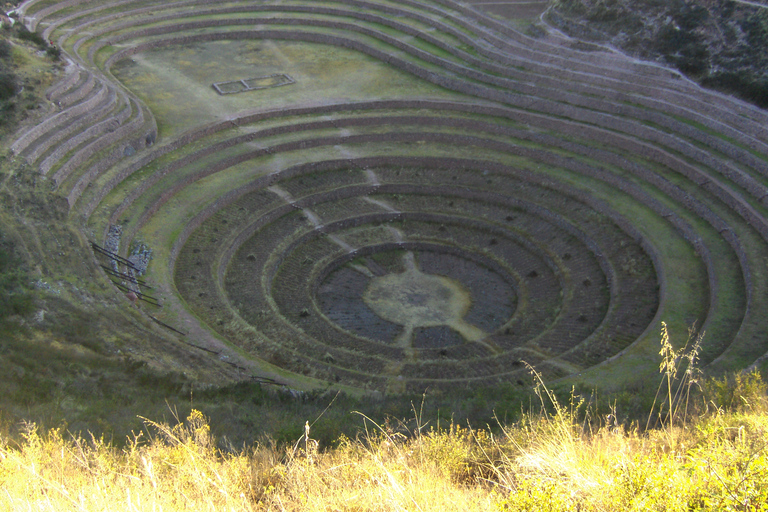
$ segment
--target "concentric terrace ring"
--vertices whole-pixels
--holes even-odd
[[[430,159],[401,159],[396,166],[369,158],[360,162],[340,161],[295,167],[256,186],[250,184],[192,231],[177,256],[174,269],[176,287],[188,305],[226,338],[297,372],[358,385],[419,387],[481,381],[490,384],[519,378],[523,361],[537,364],[550,375],[563,375],[614,355],[648,327],[658,308],[660,287],[653,260],[626,221],[603,205],[600,212],[581,201],[577,194],[515,177],[516,171],[488,163]],[[246,337],[231,329],[240,319],[252,328]],[[428,185],[441,175],[451,185]]]
[[[553,32],[536,39],[455,0],[352,0],[259,2],[202,0],[28,1],[23,4],[27,24],[58,44],[71,62],[60,82],[47,93],[55,108],[43,122],[26,130],[10,149],[37,167],[86,233],[125,256],[143,243],[156,251],[147,276],[159,289],[167,307],[151,314],[189,334],[185,341],[212,350],[252,372],[273,371],[303,388],[330,383],[395,392],[519,382],[528,362],[549,379],[569,377],[597,386],[609,378],[628,385],[655,373],[659,322],[665,319],[675,340],[682,342],[689,326],[706,332],[699,363],[714,372],[758,366],[768,360],[764,309],[768,308],[768,112],[698,86],[671,70],[610,52],[574,50],[575,42]],[[299,78],[278,92],[253,90],[220,98],[210,84],[275,74]],[[364,93],[345,73],[325,82],[337,63],[351,75],[363,67],[382,79]],[[188,125],[169,114],[168,103],[188,104],[204,113]],[[280,69],[248,74],[271,57]],[[157,72],[158,82],[143,90],[140,78]],[[329,59],[319,67],[304,53]],[[183,85],[164,89],[163,79]]]

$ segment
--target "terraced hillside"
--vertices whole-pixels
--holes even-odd
[[[768,112],[693,84],[675,71],[597,50],[531,24],[546,5],[426,0],[133,1],[30,0],[21,7],[26,24],[60,47],[69,60],[65,75],[48,93],[53,110],[42,123],[23,132],[11,149],[31,163],[69,205],[69,216],[98,244],[132,262],[94,256],[132,297],[145,298],[144,312],[185,335],[180,340],[217,353],[250,374],[276,377],[300,387],[325,382],[392,392],[519,382],[528,362],[550,379],[569,378],[592,384],[632,382],[656,372],[659,322],[666,321],[675,340],[684,340],[689,326],[706,333],[700,362],[714,372],[760,365],[768,349],[768,129]]]

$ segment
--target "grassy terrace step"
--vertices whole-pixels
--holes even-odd
[[[466,126],[466,128],[478,130],[489,129],[487,125],[482,124],[465,120],[452,120],[448,119],[441,122],[446,126]],[[422,125],[429,126],[435,120],[427,118],[426,119],[412,118],[391,118],[386,120],[388,123],[400,121],[405,121],[415,125],[421,121]],[[362,121],[358,120],[357,122],[353,121],[336,120],[331,122],[319,123],[319,125],[353,126],[357,123],[363,122],[368,123],[376,120],[368,119]],[[259,134],[252,134],[241,138],[244,140],[248,140],[256,137]],[[291,131],[301,128],[298,126],[293,126],[285,129]],[[507,130],[496,128],[492,131],[503,133]],[[220,147],[226,147],[232,144],[227,142]],[[214,146],[209,152],[217,151]],[[197,155],[193,158],[199,159],[201,155]],[[254,156],[259,155],[258,151]],[[618,161],[621,166],[621,160],[618,160]]]
[[[27,3],[36,23],[83,67],[48,92],[78,114],[50,118],[32,139],[16,146],[53,178],[77,218],[98,234],[122,224],[121,254],[140,241],[154,249],[148,275],[165,289],[169,320],[182,313],[241,351],[243,362],[254,356],[302,376],[397,392],[432,385],[515,382],[529,360],[552,379],[578,374],[587,383],[610,374],[618,383],[651,374],[657,323],[664,318],[678,340],[695,319],[708,334],[701,360],[716,371],[747,366],[766,353],[763,312],[768,305],[764,259],[768,246],[768,113],[697,87],[669,70],[601,52],[585,53],[534,39],[453,0],[228,2],[86,1]],[[216,97],[208,82],[248,77],[236,75],[270,60],[299,80],[284,88]],[[321,81],[325,72],[295,58],[299,48],[328,60],[354,62],[335,88]],[[432,317],[411,317],[393,292],[414,285],[408,300],[445,300],[428,303]],[[357,90],[352,69],[373,65],[383,81]],[[138,84],[138,73],[170,82],[167,88]],[[182,95],[172,104],[152,97],[161,94]],[[93,99],[102,86],[110,95]]]
[[[718,166],[720,171],[724,173],[730,178],[736,180],[751,191],[753,195],[760,197],[764,197],[764,188],[747,177],[737,172],[730,171],[726,168]],[[698,157],[698,161],[707,160],[700,152],[698,153],[689,145],[678,143],[674,148],[678,150],[687,151],[689,157]],[[649,134],[652,140],[658,142],[662,139],[661,134],[654,134],[653,130],[646,129],[644,131]],[[747,215],[751,215],[749,207],[740,207]],[[629,129],[620,125],[615,127],[626,130]],[[722,192],[727,195],[728,191]],[[617,125],[614,121],[613,126]],[[217,38],[222,35],[216,35]],[[753,220],[756,218],[752,216]],[[583,115],[578,117],[584,117]]]
[[[418,107],[429,107],[462,108],[462,105],[428,102],[410,102],[394,101],[392,102],[374,102],[366,104],[338,105],[258,113],[246,117],[208,126],[190,133],[184,139],[191,144],[195,140],[193,152],[189,150],[189,146],[174,144],[169,148],[161,147],[153,152],[158,155],[167,155],[157,162],[168,161],[167,166],[155,165],[155,176],[148,175],[146,170],[142,171],[141,183],[112,215],[113,220],[121,215],[132,201],[145,191],[153,187],[162,176],[171,173],[175,174],[186,165],[221,151],[257,140],[266,135],[274,137],[282,133],[302,132],[310,128],[349,127],[381,124],[385,127],[391,118],[379,120],[373,118],[351,119],[333,119],[304,124],[297,124],[255,131],[228,139],[224,130],[231,129],[234,124],[236,131],[240,131],[251,123],[257,121],[261,127],[270,118],[280,122],[283,117],[304,113],[315,115],[337,111],[342,112],[373,109],[375,111],[400,107],[411,107],[425,112]],[[118,180],[123,181],[132,173],[139,169],[140,165],[133,165],[118,174]],[[108,182],[107,187],[119,182],[113,179]],[[265,141],[260,143],[266,148],[271,144]],[[208,136],[205,140],[210,142],[203,143],[199,138]],[[110,190],[106,189],[99,195],[101,197]],[[210,134],[215,134],[216,140],[211,140]],[[172,154],[167,152],[177,148]],[[401,122],[408,119],[400,118]]]
[[[456,32],[464,37],[464,42],[470,46],[475,44],[475,40],[471,38],[465,33],[448,26],[433,18],[426,18],[411,10],[407,15],[409,20],[418,19],[438,26],[442,29],[441,32]],[[399,18],[404,18],[403,13],[407,12],[401,9],[402,5],[397,4],[394,6],[384,7],[380,4],[375,4],[368,2],[347,2],[341,5],[349,4],[357,6],[364,6],[368,9],[382,12],[387,15],[395,15]],[[212,2],[204,2],[197,1],[191,2],[176,3],[175,5],[200,5]],[[322,5],[339,5],[337,4],[322,4],[314,1],[313,6]],[[135,10],[130,12],[146,12],[147,8]],[[254,7],[235,7],[235,9],[246,9]],[[307,8],[305,4],[304,6],[294,6],[294,8]],[[202,12],[203,16],[209,12]]]
[[[511,111],[507,111],[509,116],[515,116],[519,117],[523,116],[524,121],[541,123],[542,119],[535,119],[535,116],[526,116],[518,112]],[[482,108],[478,108],[477,111],[483,113],[505,112],[503,110],[499,109]],[[568,128],[572,125],[566,124],[558,124],[551,121],[543,126],[550,128],[557,126],[564,128]],[[354,106],[350,106],[344,107],[340,106],[336,108],[369,108],[365,105],[356,105]],[[459,105],[452,106],[448,104],[442,104],[443,108],[463,108]],[[612,136],[608,133],[602,133],[596,132],[597,133],[604,138]],[[576,133],[581,129],[578,127],[573,125],[573,130],[571,130],[572,133]],[[547,143],[558,142],[557,139],[550,137]],[[632,151],[636,151],[635,147],[629,145],[628,149]],[[638,145],[637,148],[642,150],[645,149],[649,149]],[[228,123],[223,123],[218,126],[225,127]],[[536,135],[529,134],[528,137],[536,137]],[[429,103],[423,103],[424,106],[429,106]],[[213,128],[216,130],[220,130],[222,128]],[[319,111],[323,111],[323,109],[316,109]],[[192,132],[191,136],[196,137]],[[463,106],[464,109],[469,107]],[[400,105],[406,105],[401,103]],[[325,110],[328,111],[327,107]],[[189,136],[184,136],[188,138]],[[258,115],[255,117],[259,117]]]
[[[50,151],[65,138],[76,132],[78,126],[90,126],[94,110],[98,111],[105,107],[111,107],[111,99],[107,88],[100,88],[96,93],[79,104],[62,112],[57,116],[53,117],[50,123],[46,123],[44,128],[32,133],[26,133],[14,146],[22,150],[20,154],[31,162],[35,162],[44,154]],[[48,172],[46,168],[43,173]]]
[[[669,109],[674,109],[676,103],[686,98],[690,102],[690,97],[686,96],[684,97],[676,97],[674,102],[671,102],[666,105]],[[307,9],[312,9],[305,6],[294,6],[292,7],[281,7],[284,9],[301,9],[302,7],[306,10]],[[229,9],[248,9],[248,7],[238,6]],[[601,90],[601,94],[605,95],[611,91]],[[122,23],[121,26],[130,26],[130,23]],[[209,12],[216,12],[214,11],[205,11],[201,14],[205,15]],[[265,9],[271,8],[268,6],[261,7]],[[701,117],[701,114],[693,113],[700,117]],[[566,81],[566,87],[568,86],[567,84],[571,81]],[[713,119],[712,122],[720,122]],[[721,118],[724,116],[720,115],[717,117]],[[659,91],[656,91],[657,96]],[[277,9],[280,7],[274,7]],[[655,103],[659,103],[656,100]],[[743,130],[743,126],[740,128]]]
[[[18,151],[30,162],[37,162],[41,174],[50,173],[54,184],[58,185],[75,169],[93,159],[95,154],[134,132],[138,128],[146,125],[142,110],[134,103],[134,109],[126,108],[117,111],[120,95],[111,86],[96,78],[92,73],[80,73],[81,81],[73,81],[71,85],[72,92],[62,97],[63,111],[26,133],[14,144],[13,148]],[[150,116],[149,131],[153,130],[153,121]]]
[[[681,124],[673,118],[658,114],[652,115],[644,111],[649,105],[643,105],[644,109],[633,108],[624,104],[621,111],[625,115],[632,115],[645,121],[663,125],[677,133],[684,133],[701,141],[721,147],[732,156],[745,154],[743,152],[732,149],[727,142],[710,137],[708,134],[699,132]],[[426,59],[452,71],[467,74],[469,78],[479,79],[495,85],[502,86],[506,89],[517,88],[520,93],[529,93],[533,90],[520,83],[470,72],[466,68],[456,67],[444,60],[436,57],[429,57],[424,53],[405,44],[400,44],[375,31],[369,31],[368,35],[376,35],[387,43],[397,45],[422,59]],[[595,93],[600,93],[604,97],[599,101],[585,96],[563,93],[558,89],[548,90],[537,84],[537,94],[546,96],[548,94],[559,101],[566,101],[576,104],[581,104],[590,108],[606,107],[606,91],[597,89]],[[161,26],[154,29],[164,33],[176,30],[186,30],[204,26],[208,23],[218,25],[225,23],[241,24],[246,21],[236,20],[216,19],[209,22],[188,23],[172,26]],[[287,19],[270,19],[261,20],[262,23],[294,23],[312,25],[313,20]],[[356,29],[356,25],[332,22],[337,29]],[[745,142],[764,149],[765,144],[757,141],[753,138],[749,138]],[[698,119],[714,126],[719,125],[719,121],[710,120],[699,115]],[[738,136],[734,130],[726,130],[732,135]],[[753,160],[752,164],[764,167],[766,163],[756,164]],[[314,20],[314,24],[330,23]],[[149,29],[145,29],[144,33],[150,34]],[[622,94],[616,98],[625,98]],[[670,104],[669,109],[675,109]]]
[[[50,87],[46,92],[46,98],[51,101],[55,101],[62,95],[68,93],[71,88],[81,79],[81,75],[86,72],[79,67],[72,65],[70,65],[65,68],[66,77],[62,79]]]
[[[58,101],[62,108],[68,107],[80,101],[93,90],[96,84],[95,76],[91,73],[81,74],[81,79],[76,83],[73,86],[66,94],[60,97]]]
[[[109,89],[102,102],[83,114],[70,121],[66,127],[48,132],[45,139],[36,141],[34,149],[29,150],[26,156],[28,161],[39,162],[41,172],[46,174],[52,166],[62,158],[64,153],[93,136],[93,132],[99,133],[100,126],[110,120],[102,121],[104,117],[113,112],[117,105],[115,89]],[[122,120],[121,114],[117,122]],[[76,141],[71,140],[78,137]],[[104,96],[100,91],[100,96]]]
[[[129,105],[125,105],[120,108],[114,91],[110,91],[110,95],[102,108],[95,109],[82,123],[72,123],[74,131],[80,129],[69,135],[67,140],[48,152],[39,164],[41,172],[46,173],[57,164],[63,161],[67,154],[86,143],[116,130],[130,118],[132,111]],[[64,138],[65,135],[57,138]]]
[[[759,195],[763,193],[761,191],[758,186],[756,194],[757,193]]]
[[[206,250],[203,246],[199,246],[193,242],[188,242],[187,246],[188,245],[194,248],[199,247],[200,249],[199,251],[195,252],[196,249],[190,249],[184,252],[188,253],[191,251],[192,254],[198,254],[198,256]],[[219,229],[225,226],[222,224],[222,220],[218,212],[215,216],[217,220],[211,222],[220,227],[212,229],[221,230]],[[233,226],[232,222],[232,216],[228,214],[227,218],[229,221],[226,225],[226,229],[232,229],[237,230],[236,226]],[[377,191],[382,194],[382,197],[387,197],[390,195],[386,193],[387,188],[382,188]],[[290,286],[279,286],[275,288],[277,289],[292,290],[296,287]],[[456,211],[461,211],[466,214],[467,209],[463,208],[459,205],[456,206]],[[465,237],[473,237],[472,233],[476,231],[471,230],[466,232]],[[260,302],[256,301],[249,300],[244,302],[251,304],[257,304]],[[276,237],[279,240],[284,240],[286,235],[280,235]],[[456,230],[451,230],[451,236],[454,237],[456,236],[457,232]],[[257,243],[258,246],[262,247],[261,254],[264,254],[263,243]],[[233,207],[220,211],[231,211],[235,209],[234,204]],[[323,210],[318,210],[316,207],[312,206],[312,210],[316,212],[320,212]],[[408,179],[409,174],[403,172],[403,178]],[[577,266],[573,268],[579,267],[577,260],[574,260],[572,264]],[[422,234],[426,232],[422,229],[416,229],[417,233],[421,232]],[[186,271],[182,270],[180,275],[189,275]],[[292,300],[288,302],[290,303],[296,305],[296,300]],[[294,182],[297,179],[301,180],[305,179],[302,177],[294,178]],[[305,204],[305,206],[310,207],[306,202],[307,201],[302,201],[302,204]],[[265,218],[262,214],[257,216],[261,218]],[[552,239],[552,242],[554,242],[558,239]],[[258,261],[254,265],[258,266]],[[301,267],[301,262],[297,264]],[[237,209],[239,210],[241,207],[238,206]],[[557,337],[554,339],[558,339],[561,337]],[[595,281],[596,286],[598,281]],[[292,210],[286,210],[289,212]],[[414,229],[412,226],[410,229]],[[204,235],[202,239],[205,239]],[[423,204],[423,201],[420,203]],[[501,245],[498,246],[501,248]]]
[[[99,104],[106,97],[107,93],[106,89],[100,89],[99,92],[88,99],[63,111],[50,116],[46,120],[22,134],[11,146],[11,150],[18,154],[23,153],[32,144],[36,142],[42,137],[46,137],[75,120]]]
[[[449,122],[450,122],[450,121],[449,120]]]

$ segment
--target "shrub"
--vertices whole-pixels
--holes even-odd
[[[59,59],[61,54],[61,50],[56,46],[51,46],[46,49],[46,54],[50,57],[55,60]]]
[[[578,0],[557,0],[556,6],[561,12],[566,13],[570,15],[582,15],[587,13],[587,9],[583,3]]]
[[[768,78],[757,79],[752,76],[747,72],[722,72],[705,77],[702,81],[703,85],[735,94],[743,99],[752,102],[761,107],[768,108]]]
[[[0,39],[0,59],[6,59],[11,56],[12,46],[8,41],[4,39]]]
[[[6,247],[0,246],[0,319],[13,315],[25,315],[31,313],[34,308],[34,301],[32,296],[27,289],[25,280],[26,275],[21,265],[21,261],[13,254],[13,247],[5,243]],[[2,240],[2,235],[0,232],[0,240]]]
[[[30,42],[36,45],[42,49],[47,48],[47,43],[41,35],[36,32],[32,32],[27,29],[24,25],[19,23],[15,25],[18,26],[17,33],[17,37],[22,40]]]
[[[707,404],[715,407],[719,410],[728,411],[740,411],[763,412],[768,410],[768,403],[767,386],[760,373],[755,370],[749,372],[740,372],[725,376],[720,379],[714,378],[705,381],[704,392]]]
[[[9,99],[15,95],[17,88],[17,79],[15,75],[11,72],[7,70],[2,70],[0,73],[0,101]]]

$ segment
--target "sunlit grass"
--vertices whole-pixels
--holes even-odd
[[[359,413],[365,432],[356,439],[340,437],[335,447],[319,450],[308,421],[296,443],[278,447],[267,441],[249,448],[237,448],[212,437],[209,420],[195,410],[174,425],[145,420],[145,429],[120,449],[100,439],[72,436],[58,428],[44,432],[29,424],[20,440],[0,439],[0,508],[7,510],[317,510],[342,511],[414,510],[593,511],[662,510],[765,510],[768,499],[768,420],[765,385],[757,373],[706,382],[696,415],[671,417],[659,428],[643,430],[634,425],[621,425],[613,414],[596,419],[578,395],[561,404],[545,386],[539,385],[540,408],[532,408],[517,423],[490,430],[451,424],[448,428],[429,425],[415,409],[415,428],[398,423],[378,425]],[[679,381],[663,380],[662,393],[693,384],[679,367]],[[679,366],[686,360],[677,352],[664,361]]]

